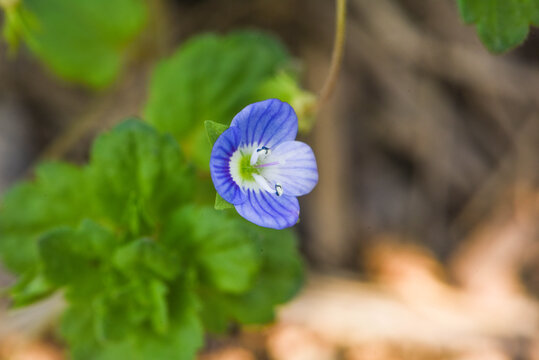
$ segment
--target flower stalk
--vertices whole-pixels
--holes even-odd
[[[320,109],[327,101],[331,96],[334,90],[341,66],[344,50],[346,27],[346,19],[347,7],[346,0],[336,0],[336,28],[331,63],[327,77],[318,97],[317,105],[317,109]]]

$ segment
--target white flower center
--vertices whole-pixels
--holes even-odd
[[[281,184],[273,182],[264,175],[264,169],[280,165],[282,162],[271,157],[271,149],[264,146],[255,145],[245,146],[237,149],[233,154],[230,159],[229,165],[230,173],[234,182],[243,190],[248,190],[259,191],[263,190],[281,197],[284,191]]]

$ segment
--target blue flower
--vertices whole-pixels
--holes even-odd
[[[249,105],[234,117],[229,128],[222,133],[213,146],[210,162],[211,177],[218,194],[228,202],[234,205],[239,214],[246,219],[260,226],[281,229],[295,225],[298,221],[300,209],[297,197],[308,193],[317,185],[318,175],[316,160],[312,149],[306,144],[295,140],[298,129],[298,120],[293,108],[288,104],[276,99],[271,99]]]

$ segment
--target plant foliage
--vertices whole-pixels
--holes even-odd
[[[55,73],[66,80],[96,88],[101,88],[110,84],[116,78],[124,63],[127,48],[136,35],[141,31],[146,22],[147,8],[145,0],[46,0],[12,0],[13,5],[6,6],[6,21],[4,27],[4,37],[14,48],[21,39],[29,49]]]
[[[265,230],[248,223],[232,213],[217,212],[210,207],[194,204],[193,191],[195,175],[172,136],[161,134],[150,126],[136,119],[130,119],[97,138],[93,146],[89,164],[81,168],[61,163],[49,163],[38,168],[35,181],[23,182],[10,190],[4,197],[0,214],[0,251],[5,265],[20,276],[19,281],[10,291],[16,305],[27,305],[57,290],[63,290],[68,306],[62,320],[61,334],[70,343],[73,359],[191,359],[202,344],[204,331],[225,331],[232,322],[263,323],[272,319],[274,306],[289,299],[301,285],[301,266],[292,233]]]
[[[460,12],[465,22],[471,24],[476,24],[478,34],[485,46],[491,51],[497,53],[506,51],[522,43],[526,38],[528,34],[530,25],[539,25],[539,0],[457,0]]]
[[[289,60],[287,52],[276,39],[266,34],[255,32],[238,31],[225,36],[221,36],[210,34],[198,36],[184,44],[174,55],[158,64],[152,75],[149,100],[145,108],[145,118],[159,130],[173,134],[200,169],[208,169],[210,149],[207,143],[204,121],[209,120],[228,125],[236,113],[251,102],[258,88],[279,70],[288,66]]]

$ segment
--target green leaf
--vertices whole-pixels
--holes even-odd
[[[95,353],[100,346],[94,335],[95,321],[95,315],[92,308],[87,306],[87,304],[70,304],[63,314],[61,319],[60,330],[61,335],[70,345],[71,358],[75,360],[89,360],[94,358]]]
[[[39,253],[44,267],[43,272],[47,279],[52,283],[59,286],[81,282],[86,282],[95,277],[101,262],[107,258],[116,246],[116,240],[111,233],[91,221],[87,220],[82,223],[79,229],[75,230],[66,227],[53,230],[42,237],[39,242]]]
[[[16,284],[11,287],[9,292],[14,307],[20,307],[29,305],[50,295],[56,288],[39,272],[32,271],[25,274],[19,278]]]
[[[242,229],[242,221],[208,207],[198,208],[189,206],[176,213],[168,226],[173,232],[164,235],[164,241],[173,241],[180,233],[190,241],[189,247],[184,250],[198,269],[200,278],[203,283],[227,293],[240,293],[246,291],[250,286],[259,265],[255,247],[248,235]]]
[[[122,341],[146,329],[156,334],[164,334],[168,331],[169,325],[167,298],[169,290],[167,284],[155,278],[143,279],[134,276],[126,277],[111,277],[109,272],[108,284],[94,295],[85,301],[80,300],[75,302],[85,302],[93,305],[95,313],[95,336],[100,342],[111,341]],[[73,285],[70,290],[77,291]]]
[[[183,260],[191,266],[196,266],[201,282],[225,292],[240,293],[248,289],[259,265],[254,245],[246,233],[242,231],[242,221],[222,212],[218,212],[211,208],[187,206],[176,213],[165,226],[167,231],[163,233],[161,240],[169,246],[177,246],[180,252],[187,257]]]
[[[112,343],[104,348],[97,354],[93,357],[87,358],[80,358],[73,356],[74,360],[82,359],[109,360],[125,359],[136,360],[167,360],[171,359],[178,360],[191,360],[195,358],[196,351],[202,344],[203,334],[201,325],[195,312],[191,311],[165,335],[160,337],[150,334],[138,333],[134,333],[131,339],[118,343]]]
[[[235,206],[225,200],[217,193],[216,194],[215,203],[214,208],[217,210],[223,210],[235,208],[233,207]]]
[[[225,130],[229,128],[229,126],[211,121],[208,120],[204,122],[204,123],[207,135],[211,145],[213,146],[213,145],[218,138]]]
[[[132,236],[137,237],[151,234],[156,226],[179,206],[192,197],[193,177],[190,169],[186,165],[177,143],[168,135],[162,135],[145,123],[133,119],[124,122],[109,132],[97,138],[92,148],[90,169],[92,182],[100,212],[113,223],[118,225],[123,229],[127,229]]]
[[[83,170],[71,165],[59,163],[46,163],[39,166],[36,170],[36,180],[32,182],[22,182],[10,189],[5,195],[0,206],[0,251],[4,264],[11,270],[17,273],[24,273],[30,269],[36,267],[38,262],[37,241],[38,237],[47,231],[60,226],[75,226],[85,217],[89,217],[93,212],[93,200],[89,192],[89,186]]]
[[[85,312],[91,312],[90,334],[84,335],[92,337],[98,343],[115,342],[122,342],[139,333],[151,333],[157,335],[162,335],[167,333],[170,324],[169,309],[169,285],[159,279],[149,277],[141,278],[132,275],[124,276],[116,272],[105,264],[101,263],[97,267],[93,277],[85,276],[76,281],[68,282],[65,288],[66,298],[72,307],[85,306]],[[77,340],[82,342],[82,338]]]
[[[172,279],[177,275],[181,267],[180,260],[176,253],[170,251],[154,240],[147,238],[143,238],[127,244],[118,249],[113,258],[114,264],[127,275],[131,275],[135,274],[142,277],[148,275],[148,271],[152,275],[156,275],[166,279]]]
[[[5,24],[4,33],[8,41],[14,45],[20,36],[32,52],[54,72],[66,80],[98,88],[108,85],[115,79],[124,65],[127,48],[146,23],[147,9],[144,0],[74,0],[23,0],[11,11],[10,20]]]
[[[237,320],[244,324],[255,324],[266,323],[274,319],[274,309],[276,305],[285,303],[295,296],[303,284],[303,266],[300,254],[297,249],[297,239],[292,230],[276,230],[262,228],[249,224],[252,239],[256,242],[257,250],[262,262],[261,268],[252,288],[245,294],[231,298],[233,306],[232,312]]]
[[[151,235],[164,219],[192,197],[193,179],[192,171],[186,164],[175,140],[167,135],[162,135],[146,124],[135,120],[129,120],[98,138],[92,150],[92,162],[90,166],[82,169],[71,165],[56,163],[42,164],[36,171],[36,181],[19,183],[5,194],[0,207],[0,253],[6,266],[17,273],[23,273],[38,265],[37,239],[47,231],[63,226],[76,227],[83,218],[93,219],[116,230],[121,234],[129,233],[135,238],[146,235]]]
[[[274,76],[268,79],[257,89],[253,102],[260,101],[271,98],[275,98],[288,103],[293,107],[298,117],[298,122],[299,132],[308,133],[314,124],[316,113],[316,103],[317,99],[315,95],[302,89],[296,76],[289,72],[281,71]]]
[[[233,295],[220,293],[207,287],[201,289],[201,299],[203,299],[202,317],[205,325],[209,330],[217,333],[225,331],[232,320],[244,324],[263,324],[272,321],[275,315],[274,309],[276,305],[284,303],[292,298],[299,290],[303,282],[303,271],[301,259],[297,249],[297,241],[292,231],[288,230],[271,230],[249,225],[246,230],[256,244],[261,266],[251,288],[243,294]]]
[[[229,128],[229,126],[211,121],[205,121],[204,123],[209,142],[212,146],[218,138],[225,130]],[[227,209],[234,208],[234,206],[225,200],[217,193],[216,194],[214,208],[217,210],[223,210]]]
[[[458,5],[461,15],[465,22],[470,24],[474,23],[477,27],[477,31],[482,41],[489,50],[496,53],[504,52],[520,44],[526,39],[530,25],[539,25],[539,1],[535,0],[458,0]]]
[[[162,61],[153,72],[150,86],[149,99],[144,111],[146,119],[160,130],[172,134],[185,149],[187,154],[201,169],[208,169],[210,148],[207,143],[203,122],[210,119],[221,124],[229,124],[235,114],[249,103],[260,84],[288,63],[288,55],[279,42],[272,37],[261,33],[244,31],[232,33],[226,36],[220,36],[209,34],[195,37],[186,43],[170,58]]]
[[[90,307],[77,305],[71,306],[63,316],[61,330],[62,334],[71,346],[71,357],[75,360],[115,360],[119,359],[142,360],[167,360],[171,359],[190,360],[194,358],[196,351],[202,344],[203,336],[202,327],[197,316],[197,302],[193,296],[189,281],[180,280],[173,287],[169,295],[170,307],[168,331],[160,334],[149,331],[145,328],[132,329],[126,338],[120,341],[108,338],[99,340],[95,337],[95,331],[97,318]],[[122,320],[117,317],[116,321]]]

